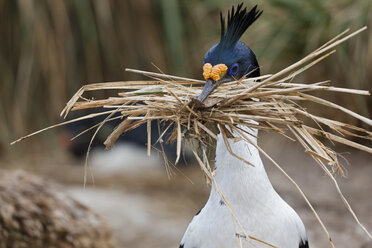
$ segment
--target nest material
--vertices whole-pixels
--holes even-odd
[[[312,92],[324,91],[348,94],[370,95],[369,91],[335,87],[330,85],[330,81],[319,82],[308,84],[296,83],[296,76],[305,71],[334,52],[334,47],[366,29],[366,27],[346,36],[347,30],[334,38],[301,60],[277,73],[256,78],[243,79],[221,85],[210,95],[202,107],[194,100],[200,93],[203,86],[203,81],[135,70],[126,70],[151,77],[155,81],[135,81],[89,84],[84,86],[75,93],[60,115],[66,117],[70,110],[77,110],[104,107],[107,111],[85,116],[44,129],[15,141],[14,143],[37,133],[54,127],[83,119],[93,118],[99,115],[109,114],[105,120],[91,128],[97,128],[96,133],[105,122],[115,119],[124,118],[122,122],[109,136],[105,142],[106,147],[110,148],[122,133],[134,129],[143,124],[147,124],[148,138],[148,154],[151,150],[151,122],[156,120],[168,123],[157,141],[163,140],[167,132],[171,133],[167,138],[167,142],[177,141],[177,162],[180,157],[182,140],[187,139],[202,169],[210,180],[215,183],[212,175],[212,171],[206,158],[207,150],[210,140],[217,140],[217,131],[220,131],[227,147],[231,154],[236,156],[229,146],[228,139],[245,140],[249,142],[248,133],[244,127],[276,132],[290,139],[298,140],[305,149],[306,153],[310,154],[332,180],[345,204],[356,220],[371,239],[372,237],[359,221],[341,192],[336,181],[331,173],[335,171],[343,172],[335,151],[325,145],[320,137],[368,152],[372,154],[372,148],[353,141],[353,137],[372,141],[372,132],[356,126],[312,114],[300,105],[305,101],[340,110],[346,114],[356,118],[372,127],[372,120],[327,100],[311,95]],[[117,96],[104,99],[93,100],[84,98],[83,94],[87,91],[105,90],[114,89],[122,91]],[[326,232],[332,244],[329,234],[321,221],[303,193],[291,178],[286,175],[296,186],[314,212]],[[261,148],[257,147],[264,155],[268,156]],[[118,113],[122,114],[118,117],[112,117]],[[194,145],[197,140],[199,146]]]
[[[217,125],[225,138],[232,138],[245,139],[246,133],[242,130],[242,126],[276,132],[289,137],[290,133],[304,146],[307,153],[343,173],[335,152],[324,144],[318,137],[322,137],[340,143],[371,153],[372,148],[352,141],[356,137],[372,141],[372,132],[359,127],[311,114],[301,106],[300,102],[307,101],[343,111],[346,114],[350,115],[371,126],[371,120],[329,101],[309,94],[318,91],[329,91],[353,94],[370,95],[369,91],[341,88],[330,86],[330,81],[326,81],[309,84],[295,83],[295,77],[334,52],[333,47],[365,29],[363,28],[341,39],[342,34],[332,40],[300,61],[273,75],[266,75],[259,78],[244,79],[220,85],[208,98],[203,106],[195,106],[193,99],[199,95],[203,86],[202,81],[180,78],[168,75],[131,70],[157,79],[156,81],[134,81],[92,84],[84,86],[73,96],[61,114],[66,116],[70,110],[88,109],[102,107],[111,109],[96,115],[111,113],[104,122],[112,120],[111,115],[120,112],[124,120],[112,133],[105,142],[106,147],[110,148],[121,134],[133,129],[143,124],[148,124],[149,152],[151,144],[151,132],[150,123],[155,120],[166,121],[171,124],[165,129],[172,132],[166,142],[177,141],[177,162],[180,156],[182,139],[197,139],[201,145],[207,146],[207,136],[217,140]],[[83,98],[84,91],[112,89],[123,90],[118,96],[99,100],[91,100]],[[313,121],[313,126],[307,125],[309,119]],[[325,127],[333,132],[324,131]],[[94,117],[94,113],[85,118]],[[163,139],[164,131],[159,140]],[[169,81],[173,79],[178,81]]]

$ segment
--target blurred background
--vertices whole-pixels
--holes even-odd
[[[84,84],[98,82],[142,79],[123,70],[129,68],[153,71],[160,69],[163,73],[201,79],[203,54],[220,39],[219,11],[226,13],[229,7],[241,1],[202,0],[64,0],[0,0],[0,167],[10,169],[21,168],[60,183],[74,196],[103,215],[112,229],[118,247],[142,247],[148,244],[157,247],[177,247],[191,218],[207,200],[209,189],[201,173],[196,166],[188,165],[167,171],[160,156],[147,157],[143,148],[146,141],[126,139],[121,148],[108,152],[97,149],[91,158],[95,182],[86,189],[82,188],[84,155],[91,132],[80,138],[80,143],[72,145],[69,141],[75,131],[94,124],[86,123],[68,128],[53,129],[13,146],[9,146],[10,142],[24,135],[62,121],[59,114],[71,96]],[[347,28],[354,30],[366,25],[369,29],[336,48],[338,52],[296,79],[300,82],[315,82],[330,78],[335,86],[371,90],[372,74],[370,68],[372,61],[372,2],[368,0],[310,0],[306,1],[288,0],[266,0],[258,3],[264,14],[247,32],[242,39],[257,55],[263,74],[273,73],[295,62]],[[337,247],[372,247],[347,213],[332,186],[315,165],[302,151],[298,144],[294,144],[270,134],[263,134],[261,144],[299,181],[329,226]],[[349,172],[348,179],[338,178],[356,210],[371,232],[372,226],[370,193],[372,189],[372,184],[369,179],[372,175],[372,160],[370,155],[340,147],[335,147],[349,162],[344,163]],[[267,165],[271,179],[285,198],[299,211],[309,231],[310,241],[317,247],[328,247],[326,238],[303,200],[278,172]],[[372,119],[372,97],[335,94],[325,97]],[[308,106],[313,112],[360,126],[364,124],[339,112],[317,106]],[[96,164],[107,164],[107,160],[113,163],[111,170]],[[252,1],[246,1],[247,5],[257,4]],[[154,223],[158,223],[159,228],[154,228]],[[296,167],[301,160],[301,168]]]

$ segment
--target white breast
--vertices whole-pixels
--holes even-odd
[[[266,242],[277,247],[290,248],[298,248],[302,240],[306,240],[306,234],[304,226],[301,220],[297,214],[277,193],[273,188],[268,178],[264,168],[257,149],[251,144],[245,141],[240,141],[235,143],[229,141],[232,149],[237,155],[252,163],[254,167],[248,165],[230,154],[227,150],[221,135],[219,135],[216,152],[216,170],[215,179],[220,189],[233,209],[237,218],[240,222],[248,235]],[[231,212],[228,207],[224,204],[220,195],[213,186],[208,201],[199,214],[195,216],[189,225],[181,242],[184,248],[213,248],[218,247],[223,248],[240,247],[238,242],[237,235],[241,237],[242,247],[247,248],[265,248],[270,247],[257,241],[254,241],[244,237],[244,232],[233,218]],[[257,130],[249,130],[249,132],[255,136],[257,135]],[[257,142],[257,138],[251,137],[251,142]]]

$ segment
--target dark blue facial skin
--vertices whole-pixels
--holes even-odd
[[[209,63],[213,66],[220,64],[225,64],[228,68],[227,73],[220,80],[216,82],[211,78],[207,80],[203,89],[201,93],[196,100],[198,100],[198,105],[201,106],[205,99],[221,84],[239,79],[244,76],[248,78],[251,77],[256,77],[260,76],[260,72],[258,63],[255,55],[250,48],[249,48],[242,42],[238,41],[232,48],[228,49],[221,47],[220,43],[215,45],[206,53],[203,64]],[[231,73],[232,66],[238,67],[239,69],[237,73]]]
[[[233,79],[239,79],[244,76],[249,77],[256,77],[260,76],[260,72],[258,63],[255,55],[250,48],[243,43],[238,41],[235,46],[231,49],[224,49],[220,47],[218,43],[211,48],[205,55],[203,64],[205,63],[209,63],[213,66],[217,64],[225,64],[228,68],[229,73],[231,67],[236,63],[239,65],[239,72],[234,76],[230,76],[227,72],[224,78],[220,80],[224,82],[235,80]]]
[[[220,85],[226,82],[233,81],[245,77],[255,77],[260,76],[259,66],[255,54],[245,44],[239,41],[239,40],[248,28],[251,25],[259,18],[263,11],[258,10],[256,5],[251,9],[243,8],[243,2],[236,7],[236,10],[233,6],[228,14],[227,23],[227,27],[225,21],[225,20],[222,14],[220,14],[221,28],[221,37],[220,42],[212,47],[206,54],[204,59],[204,63],[209,63],[213,66],[220,64],[224,64],[228,67],[228,71],[218,81],[214,81],[213,78],[208,78],[200,95],[192,102],[195,103],[196,101],[198,106],[203,106],[203,103],[213,91],[215,89]]]

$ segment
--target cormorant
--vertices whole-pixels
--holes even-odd
[[[235,154],[254,165],[250,166],[230,154],[226,147],[223,137],[219,133],[217,143],[215,180],[221,191],[233,209],[238,220],[244,228],[244,232],[234,219],[230,210],[213,185],[207,203],[193,219],[189,225],[180,244],[180,248],[230,248],[235,247],[254,248],[266,248],[271,246],[249,238],[245,234],[265,242],[275,247],[286,248],[308,248],[308,241],[304,225],[297,213],[280,197],[273,187],[266,173],[257,148],[248,142],[243,140],[237,142],[229,141],[232,150]],[[260,69],[255,55],[252,50],[239,40],[248,27],[258,19],[262,13],[256,6],[249,11],[240,4],[234,11],[234,7],[229,11],[226,30],[224,18],[221,13],[221,38],[219,42],[208,50],[204,58],[203,75],[206,81],[204,89],[197,100],[202,103],[220,84],[245,77],[255,77],[260,76]],[[250,139],[252,143],[257,144],[257,130],[240,127],[251,134]]]

